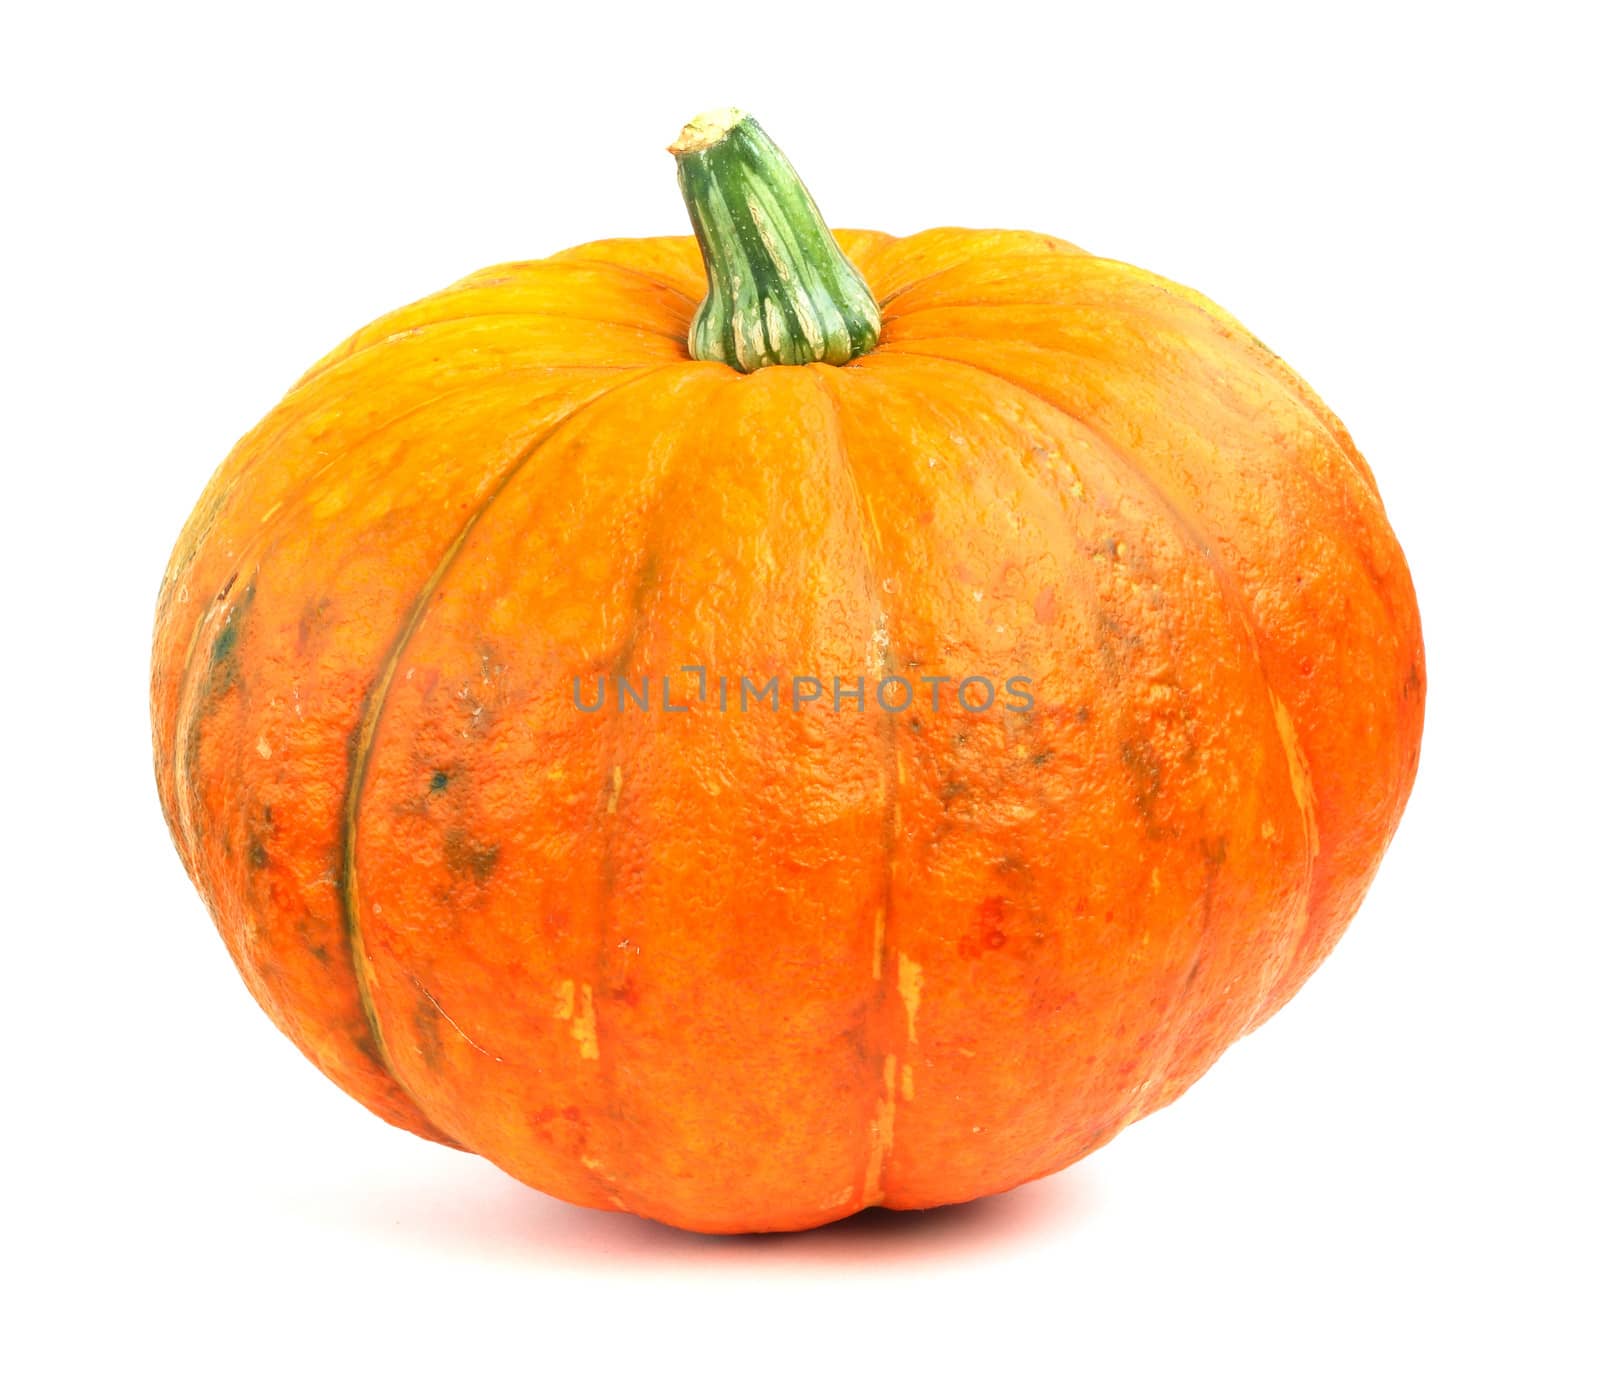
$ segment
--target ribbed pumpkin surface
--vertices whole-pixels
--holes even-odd
[[[938,230],[901,239],[860,231],[837,236],[883,306],[883,342],[850,364],[734,370],[688,359],[683,341],[706,282],[692,238],[605,242],[484,272],[366,328],[312,370],[224,462],[182,535],[162,589],[154,661],[155,749],[162,799],[180,850],[255,998],[329,1077],[392,1123],[475,1150],[545,1192],[711,1231],[802,1227],[876,1204],[919,1207],[995,1192],[1064,1166],[1179,1094],[1236,1038],[1278,1008],[1330,950],[1366,889],[1411,787],[1423,716],[1423,656],[1413,590],[1368,470],[1339,423],[1286,367],[1210,302],[1152,275],[1032,234]],[[867,677],[866,708],[724,712],[687,694],[686,664],[733,676]],[[577,711],[572,682],[671,677],[687,712]],[[1031,712],[961,710],[956,679],[1030,677]],[[919,683],[912,710],[881,712],[870,686],[893,674]],[[935,714],[922,677],[952,675]]]

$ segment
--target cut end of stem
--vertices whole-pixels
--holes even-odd
[[[668,149],[675,157],[707,148],[719,142],[746,117],[744,112],[734,107],[723,107],[701,113],[689,121]]]

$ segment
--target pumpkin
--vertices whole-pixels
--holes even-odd
[[[1064,1167],[1171,1100],[1301,986],[1350,921],[1397,824],[1418,764],[1425,668],[1413,587],[1368,467],[1329,408],[1236,321],[1195,292],[1043,234],[942,228],[908,236],[827,229],[793,170],[752,119],[727,111],[692,122],[673,149],[696,237],[609,240],[485,271],[369,325],[313,367],[221,465],[180,537],[160,593],[153,663],[154,744],[161,799],[180,854],[254,998],[324,1074],[393,1125],[482,1155],[546,1194],[712,1232],[805,1228],[869,1207],[920,1208],[993,1194]]]

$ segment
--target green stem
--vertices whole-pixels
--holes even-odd
[[[748,374],[762,367],[820,362],[842,365],[876,345],[881,324],[878,306],[864,280],[845,257],[792,166],[753,119],[733,109],[705,114],[690,122],[670,149],[677,159],[679,182],[704,260],[709,289],[692,322],[688,348],[693,359],[719,361]]]

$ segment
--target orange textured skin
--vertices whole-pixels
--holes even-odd
[[[222,464],[180,538],[160,594],[153,671],[154,748],[162,801],[180,852],[253,995],[326,1075],[393,1124],[475,1151],[555,1196],[713,1232],[805,1228],[877,1203],[905,1209],[975,1198],[1060,1169],[1177,1095],[1302,984],[1351,919],[1396,826],[1417,766],[1424,702],[1423,649],[1411,580],[1366,466],[1340,424],[1297,377],[1228,316],[1193,292],[1039,234],[941,229],[901,239],[860,231],[837,236],[884,306],[880,347],[845,366],[770,367],[748,375],[688,358],[683,341],[705,281],[692,238],[609,241],[486,271],[369,326],[316,366]],[[868,677],[867,709],[723,712],[694,698],[686,664],[730,676]],[[871,703],[875,679],[1028,675],[1033,710],[966,712],[950,700],[890,716]],[[572,681],[671,677],[684,712],[577,712]]]

